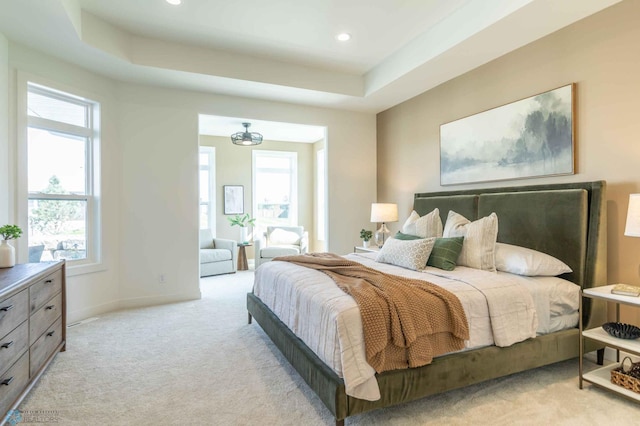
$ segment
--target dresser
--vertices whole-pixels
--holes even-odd
[[[42,374],[58,352],[65,350],[66,312],[65,261],[19,264],[11,268],[0,269],[0,423],[2,425],[8,411],[16,408]]]

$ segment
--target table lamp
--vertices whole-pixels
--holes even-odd
[[[371,222],[380,223],[382,224],[375,234],[375,240],[378,247],[382,247],[384,245],[385,239],[389,237],[390,233],[385,223],[398,221],[398,213],[397,204],[389,203],[372,203],[371,210]]]
[[[630,194],[629,198],[629,202],[627,214],[626,225],[624,234],[625,236],[640,237],[640,194]]]

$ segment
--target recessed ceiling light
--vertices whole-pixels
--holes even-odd
[[[168,3],[172,5],[179,5],[181,4],[181,0],[166,0],[167,2]]]
[[[351,35],[348,33],[341,33],[336,36],[336,38],[337,40],[342,41],[347,41],[351,39]]]

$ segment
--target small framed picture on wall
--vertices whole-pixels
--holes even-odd
[[[244,189],[242,185],[224,185],[224,215],[240,214],[244,214]]]

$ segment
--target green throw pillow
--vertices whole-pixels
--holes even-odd
[[[456,266],[458,257],[459,256],[463,246],[464,237],[452,237],[450,238],[437,238],[434,245],[430,256],[427,262],[427,266],[432,266],[441,269],[449,271],[453,270]]]
[[[395,234],[394,238],[400,240],[413,240],[420,239],[421,237],[413,235],[403,233],[399,231]]]

